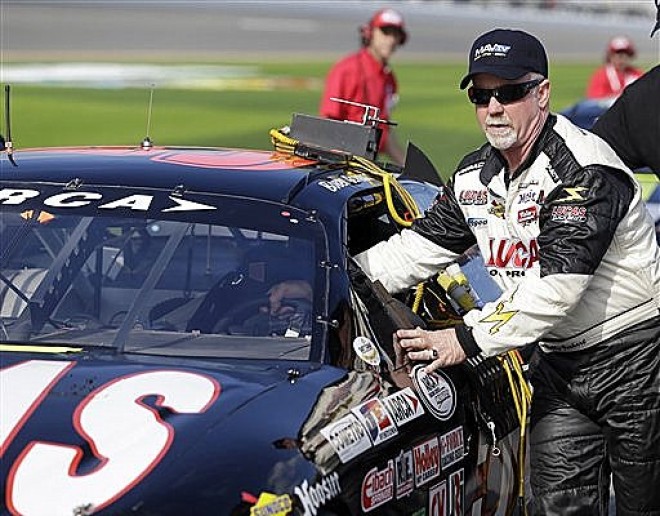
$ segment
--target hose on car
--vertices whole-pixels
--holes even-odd
[[[411,194],[401,186],[393,174],[384,170],[373,162],[364,157],[341,153],[332,154],[329,150],[329,155],[336,157],[345,165],[347,173],[363,173],[378,179],[383,184],[387,208],[390,215],[397,224],[403,227],[410,227],[413,220],[421,216],[418,206]],[[271,129],[269,133],[271,140],[276,151],[289,155],[295,155],[301,142],[285,134],[280,129]],[[404,215],[400,215],[395,207],[394,193],[403,205],[405,210]]]

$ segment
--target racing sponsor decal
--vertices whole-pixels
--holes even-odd
[[[504,302],[499,302],[496,307],[495,311],[489,314],[479,321],[481,322],[490,323],[495,323],[495,325],[490,328],[489,333],[492,335],[498,333],[501,328],[504,324],[508,323],[511,318],[518,313],[518,310],[504,311]]]
[[[446,481],[442,481],[442,482],[434,486],[429,489],[429,495],[428,516],[447,516],[447,507],[446,503],[447,497],[447,485]]]
[[[488,256],[486,260],[486,266],[490,267],[505,268],[509,267],[523,269],[528,269],[533,267],[539,260],[537,239],[532,239],[526,243],[517,239],[498,239],[490,238],[489,243]]]
[[[493,200],[490,205],[488,209],[488,213],[493,215],[498,218],[505,219],[505,208],[503,204],[499,201]]]
[[[413,380],[413,384],[420,395],[420,398],[426,407],[433,416],[442,421],[450,419],[454,412],[456,404],[456,398],[455,389],[452,382],[442,371],[438,370],[431,373],[424,372],[425,365],[420,364],[413,367],[411,374]]]
[[[460,461],[464,456],[464,448],[463,429],[461,425],[440,437],[441,461],[441,468],[444,470],[450,466]]]
[[[461,205],[485,205],[487,202],[487,190],[463,190],[459,192],[458,200]]]
[[[72,426],[79,436],[75,443],[32,440],[13,463],[7,476],[6,501],[8,510],[14,514],[70,514],[74,507],[88,507],[95,512],[104,509],[140,483],[166,456],[175,438],[176,426],[161,419],[159,408],[166,408],[177,414],[199,414],[205,412],[219,397],[220,387],[215,380],[200,374],[182,370],[154,370],[115,378],[89,393],[72,413]],[[0,386],[3,392],[22,393],[15,396],[0,396],[1,444],[7,447],[17,431],[65,373],[75,367],[75,362],[33,360],[0,370]],[[76,474],[84,457],[99,462],[89,473]],[[146,405],[142,401],[146,396],[155,398],[156,408]],[[85,451],[78,443],[86,440]]]
[[[419,399],[410,387],[407,387],[402,390],[394,393],[386,397],[382,400],[395,423],[397,427],[401,427],[402,425],[423,415],[424,411],[423,407]]]
[[[371,441],[364,426],[358,420],[353,414],[349,414],[339,420],[328,425],[319,431],[326,439],[334,449],[342,463],[346,463],[367,450],[371,448]]]
[[[472,228],[483,228],[487,226],[487,219],[484,218],[470,217],[467,220],[468,225]]]
[[[95,204],[98,209],[105,209],[109,210],[124,209],[133,211],[146,212],[150,210],[156,196],[141,194],[130,195],[101,204],[104,199],[102,194],[97,192],[86,192],[76,191],[55,194],[44,198],[42,202],[46,206],[63,209],[71,209],[85,207]],[[183,199],[183,197],[168,195],[169,205],[158,211],[164,213],[217,210],[217,207]],[[21,189],[5,189],[0,190],[0,205],[20,205],[28,200],[39,196],[40,192],[35,190]]]
[[[518,211],[517,220],[520,225],[525,226],[533,222],[538,219],[538,211],[536,206],[532,206]]]
[[[393,499],[394,495],[394,460],[389,460],[386,467],[382,470],[378,470],[376,467],[370,470],[366,475],[362,483],[361,496],[361,506],[363,512],[368,512],[384,504]]]
[[[525,182],[520,182],[518,189],[519,191],[524,190],[525,190],[531,186],[539,185],[539,181],[536,179],[532,179],[532,180]]]
[[[388,412],[384,404],[378,399],[372,399],[363,403],[352,409],[352,411],[365,426],[374,445],[376,445],[397,435],[398,431],[391,416]]]
[[[294,493],[301,502],[304,516],[317,516],[318,509],[341,494],[341,487],[339,481],[339,476],[337,472],[334,472],[329,475],[324,477],[319,481],[310,486],[306,478],[300,486],[294,488]]]
[[[558,175],[550,163],[546,166],[546,172],[550,177],[554,183],[558,183],[559,181],[559,177]]]
[[[517,203],[522,204],[533,202],[537,204],[542,204],[544,197],[544,190],[537,191],[533,190],[524,191],[519,193]]]
[[[501,44],[497,43],[489,43],[475,49],[473,57],[473,60],[476,61],[483,57],[498,57],[505,58],[510,50],[512,45]]]
[[[250,516],[285,516],[291,512],[292,508],[292,501],[290,496],[285,494],[285,495],[278,496],[270,493],[261,493],[255,505],[250,510]]]
[[[448,514],[451,516],[460,516],[464,514],[464,473],[463,468],[449,475],[448,482]]]
[[[376,366],[380,365],[380,355],[377,348],[371,340],[363,336],[357,336],[353,342],[353,347],[358,357],[369,365]]]
[[[340,175],[340,176],[321,181],[318,182],[318,185],[322,187],[331,192],[337,192],[351,185],[360,183],[363,181],[359,177],[355,177],[346,175]]]
[[[588,189],[585,187],[564,187],[563,189],[566,194],[566,196],[560,199],[557,199],[555,202],[579,201],[583,201],[587,199],[580,194]]]
[[[557,222],[577,222],[579,223],[586,222],[587,218],[586,216],[588,212],[586,207],[580,206],[571,206],[564,205],[560,206],[553,206],[551,216],[551,220]]]
[[[413,452],[415,482],[415,486],[419,487],[427,483],[438,476],[440,472],[440,460],[439,443],[437,437],[433,437],[414,447]]]
[[[482,168],[485,163],[484,161],[480,161],[473,164],[467,166],[457,171],[456,175],[460,176],[474,170]]]
[[[395,457],[395,474],[396,498],[399,499],[410,494],[414,488],[414,479],[413,456],[412,450],[401,450],[398,456]]]

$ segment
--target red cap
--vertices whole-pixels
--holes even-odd
[[[373,28],[394,27],[398,29],[401,33],[401,39],[400,44],[403,45],[407,39],[407,33],[402,15],[397,11],[393,9],[387,8],[378,11],[374,14],[369,23],[369,26]]]
[[[632,57],[636,54],[636,50],[634,45],[630,39],[624,36],[618,36],[611,39],[608,45],[608,49],[607,50],[608,54],[621,52],[629,55]]]

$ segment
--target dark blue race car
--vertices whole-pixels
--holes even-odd
[[[20,150],[0,162],[0,513],[38,515],[129,514],[317,515],[378,514],[511,514],[523,489],[515,383],[505,374],[521,367],[512,357],[475,361],[428,375],[404,361],[391,337],[395,328],[414,325],[447,326],[461,319],[454,303],[431,281],[421,295],[392,298],[366,279],[349,257],[396,232],[416,215],[415,198],[427,206],[441,187],[408,175],[387,172],[367,158],[278,135],[276,151],[138,146]],[[274,313],[268,303],[273,287],[285,281],[301,288]]]

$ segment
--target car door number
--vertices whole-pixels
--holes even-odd
[[[174,428],[160,417],[157,411],[143,402],[143,397],[156,396],[155,405],[167,408],[176,413],[197,414],[204,412],[215,402],[220,392],[220,385],[213,379],[195,372],[176,370],[155,370],[118,377],[106,383],[86,396],[73,412],[72,423],[100,463],[86,474],[75,474],[84,455],[82,447],[63,443],[33,440],[24,448],[10,468],[6,482],[5,498],[9,510],[15,514],[72,514],[74,509],[88,507],[96,511],[114,502],[134,487],[151,472],[167,453],[174,439]],[[33,360],[0,369],[0,460],[18,433],[52,388],[75,366],[75,362]]]

